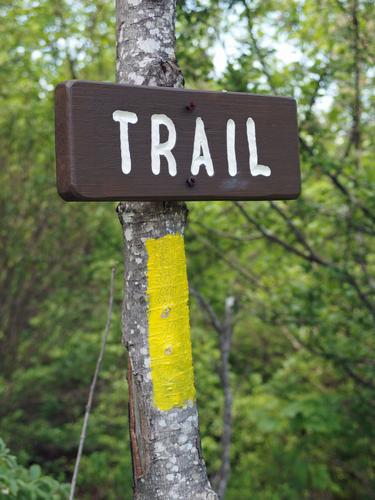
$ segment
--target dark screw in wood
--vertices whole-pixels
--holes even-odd
[[[192,177],[189,177],[186,181],[189,186],[192,187],[194,186],[196,182],[196,178],[194,176],[190,176]]]
[[[186,105],[185,108],[187,111],[193,111],[195,109],[196,105],[193,101],[191,102],[189,103],[191,104]]]

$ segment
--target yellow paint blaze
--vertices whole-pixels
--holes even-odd
[[[146,246],[148,257],[148,291],[149,307],[148,311],[149,331],[149,346],[151,362],[151,374],[153,387],[154,403],[158,409],[166,411],[174,407],[179,407],[195,399],[195,393],[191,345],[188,300],[188,284],[186,270],[186,263],[183,236],[176,234],[156,239],[147,239]]]

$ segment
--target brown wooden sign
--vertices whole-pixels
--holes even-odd
[[[121,85],[82,81],[69,81],[56,86],[56,139],[57,181],[59,194],[67,201],[114,200],[252,200],[291,199],[298,197],[300,190],[296,104],[292,98],[262,96],[249,94]]]

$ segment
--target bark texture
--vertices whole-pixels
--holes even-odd
[[[201,456],[197,409],[195,401],[163,411],[154,406],[149,339],[147,280],[147,267],[148,257],[146,245],[147,240],[161,238],[167,235],[183,235],[187,212],[185,204],[178,202],[125,202],[118,206],[119,219],[123,226],[125,245],[125,295],[123,307],[123,341],[128,350],[129,358],[128,373],[129,395],[129,421],[132,450],[134,482],[134,496],[136,500],[169,499],[218,499],[209,484],[204,462]],[[175,0],[117,0],[117,82],[145,85],[181,87],[184,81],[175,59]]]

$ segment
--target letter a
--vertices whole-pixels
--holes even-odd
[[[113,114],[113,120],[120,123],[120,141],[122,164],[122,172],[125,174],[129,174],[131,170],[131,161],[129,144],[128,129],[128,125],[129,123],[133,124],[137,123],[138,119],[137,115],[134,113],[126,111],[116,110]]]
[[[154,114],[151,118],[151,166],[153,174],[158,175],[160,172],[160,157],[164,156],[168,163],[168,171],[171,176],[176,176],[177,170],[176,161],[171,151],[174,147],[176,143],[176,130],[173,122],[169,117],[164,114]],[[168,129],[168,138],[166,142],[160,144],[160,126],[163,125]]]
[[[261,175],[267,177],[271,175],[271,171],[270,167],[263,165],[258,165],[258,157],[256,139],[255,124],[253,118],[248,118],[247,123],[247,135],[249,151],[249,157],[250,171],[252,176],[256,176]]]
[[[193,157],[192,155],[191,173],[196,176],[199,172],[201,165],[205,165],[207,173],[210,177],[214,175],[214,169],[212,160],[205,131],[204,124],[203,120],[199,116],[196,120],[196,124],[194,140]],[[201,149],[203,154],[201,156]]]

